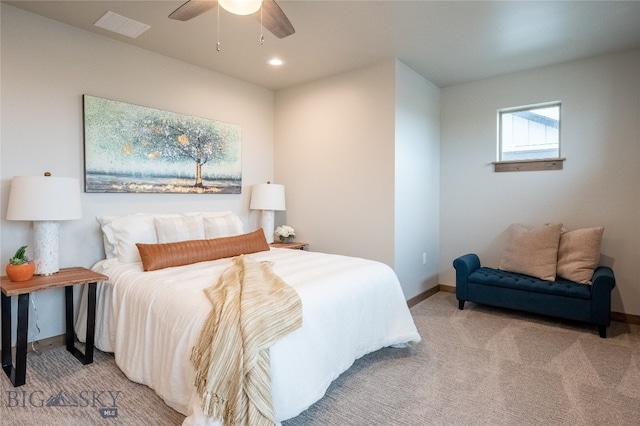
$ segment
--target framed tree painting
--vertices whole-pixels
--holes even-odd
[[[85,192],[150,193],[201,193],[240,194],[242,181],[241,160],[241,129],[239,125],[90,96],[84,94],[84,124]]]

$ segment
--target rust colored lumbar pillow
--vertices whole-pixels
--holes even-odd
[[[135,244],[138,248],[142,262],[144,271],[151,271],[174,266],[179,266],[240,255],[270,250],[262,229],[249,233],[235,236],[201,240],[193,240],[160,244]]]

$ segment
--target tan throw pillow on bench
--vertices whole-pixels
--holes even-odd
[[[557,275],[565,279],[585,284],[591,284],[591,279],[595,269],[598,265],[600,254],[600,250],[604,227],[595,227],[562,232],[559,246],[557,268]]]
[[[142,262],[144,271],[151,271],[174,266],[180,266],[205,261],[212,260],[270,250],[262,228],[250,233],[235,236],[201,240],[193,240],[160,244],[135,244],[138,248]]]
[[[516,224],[512,224],[509,229],[509,236],[504,250],[499,269],[523,274],[554,282],[556,276],[556,267],[562,224],[552,224],[531,228]]]

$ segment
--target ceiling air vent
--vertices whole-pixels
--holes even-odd
[[[93,25],[131,38],[136,38],[150,28],[150,26],[146,24],[127,18],[110,11],[108,11]]]

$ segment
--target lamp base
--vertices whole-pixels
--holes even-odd
[[[274,242],[274,222],[275,212],[272,210],[262,210],[261,222],[261,226],[265,235],[266,241],[270,244]]]
[[[59,234],[59,221],[34,221],[34,253],[36,268],[35,275],[50,275],[59,271],[59,252],[58,248]]]

